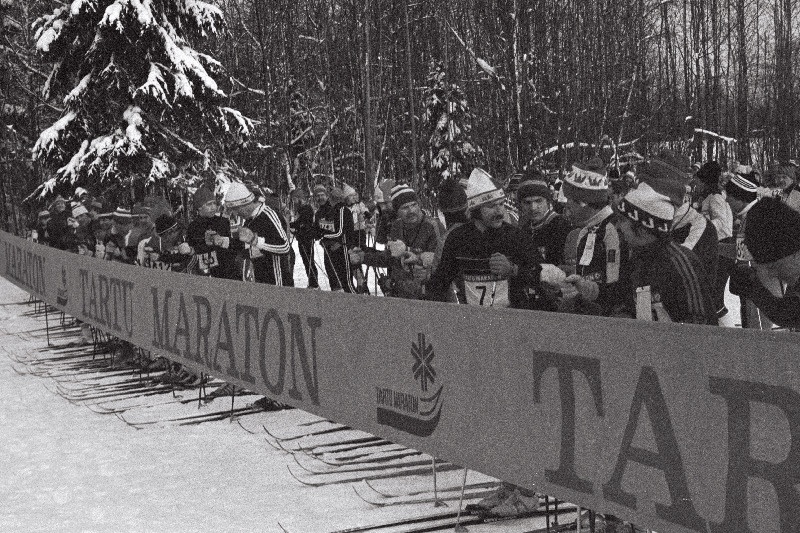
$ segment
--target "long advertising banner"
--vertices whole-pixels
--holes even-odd
[[[800,532],[800,335],[502,309],[492,309],[278,287],[146,269],[62,252],[0,232],[0,273],[14,284],[82,321],[167,358],[302,409],[467,467],[603,513],[610,513],[660,533]]]

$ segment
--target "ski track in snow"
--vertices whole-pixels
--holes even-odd
[[[0,460],[0,531],[17,532],[281,532],[278,522],[291,533],[320,533],[402,517],[428,514],[434,510],[430,504],[374,508],[359,499],[349,484],[315,488],[302,486],[288,475],[286,464],[294,464],[290,456],[265,444],[266,433],[252,435],[226,420],[193,426],[154,427],[137,431],[111,415],[100,415],[48,392],[45,383],[55,390],[53,378],[17,374],[5,353],[0,352],[0,384],[4,399],[0,408],[3,449]],[[22,340],[12,333],[44,328],[44,317],[22,316],[33,311],[26,293],[0,279],[0,346],[20,360],[46,348],[46,338]],[[315,417],[298,410],[259,414],[274,422],[274,428],[289,428]],[[411,491],[430,488],[430,481],[418,477],[409,481],[393,480],[392,488]],[[54,339],[57,346],[73,339]],[[184,396],[196,395],[196,391],[184,391]]]

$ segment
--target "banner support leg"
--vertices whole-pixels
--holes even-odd
[[[460,523],[461,515],[463,507],[463,500],[464,496],[467,477],[468,470],[465,466],[463,475],[461,491],[460,490],[459,506],[457,515],[456,520],[456,525],[454,531],[456,533],[463,533],[468,531],[467,528]]]

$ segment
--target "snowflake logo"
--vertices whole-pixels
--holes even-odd
[[[421,383],[422,392],[428,391],[428,382],[435,382],[436,371],[431,364],[434,354],[433,346],[427,343],[423,333],[418,333],[418,343],[412,343],[411,353],[414,358],[414,364],[412,368],[415,380],[419,379]]]

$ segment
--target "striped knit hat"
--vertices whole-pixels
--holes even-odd
[[[506,198],[504,192],[500,188],[496,186],[489,174],[480,168],[475,168],[470,175],[466,188],[467,202],[468,209],[471,210],[482,205]]]
[[[725,189],[728,196],[739,200],[748,204],[756,200],[758,195],[758,188],[756,184],[740,175],[734,174],[732,178],[727,182]]]
[[[404,204],[414,201],[418,201],[418,197],[415,191],[405,184],[400,184],[392,188],[390,193],[393,209],[396,211]]]
[[[574,201],[590,204],[600,204],[608,202],[609,192],[609,181],[606,175],[605,166],[600,158],[594,158],[584,163],[580,163],[572,165],[572,171],[565,176],[562,190],[565,197]]]
[[[244,184],[237,182],[232,182],[229,186],[224,197],[224,203],[226,208],[232,208],[246,205],[254,201],[255,201],[255,196]]]
[[[627,193],[619,205],[619,211],[635,222],[647,228],[663,234],[669,234],[676,209],[668,197],[655,191],[646,183],[640,183],[638,187]]]
[[[132,216],[130,210],[121,207],[117,207],[117,208],[112,214],[114,220],[121,222],[132,223]]]

